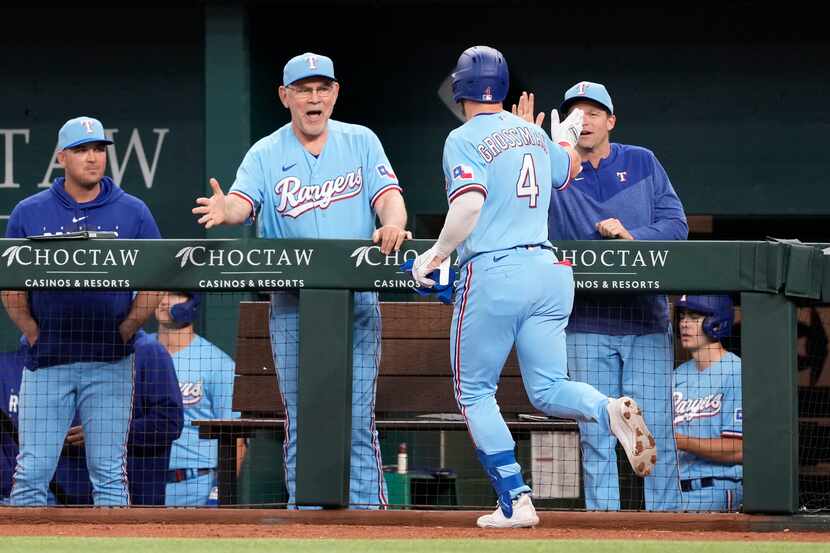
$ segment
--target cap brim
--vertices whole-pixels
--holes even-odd
[[[100,139],[95,138],[91,139],[83,139],[64,146],[60,149],[67,149],[76,147],[84,144],[91,143],[103,143],[109,145],[114,144],[113,140],[104,139]]]
[[[577,96],[566,100],[561,103],[559,108],[559,112],[563,117],[567,115],[569,110],[572,105],[580,101],[584,102],[588,102],[597,105],[610,114],[613,115],[613,111],[609,107],[598,101],[584,96]]]
[[[323,74],[312,74],[310,75],[305,75],[301,77],[295,79],[288,83],[284,83],[283,87],[284,86],[291,85],[299,81],[307,79],[316,78],[323,78],[333,82],[337,82],[336,78],[332,76]]]

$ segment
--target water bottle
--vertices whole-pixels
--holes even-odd
[[[408,463],[407,444],[402,442],[399,446],[397,461],[397,474],[406,474],[408,471]]]
[[[208,507],[219,507],[219,493],[218,486],[213,486],[210,491],[206,505]]]

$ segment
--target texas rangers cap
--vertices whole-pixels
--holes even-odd
[[[564,99],[560,106],[559,111],[564,116],[574,103],[585,100],[589,100],[597,103],[607,110],[610,114],[614,114],[613,104],[610,96],[607,90],[603,84],[583,81],[574,85],[565,92]]]
[[[336,80],[333,67],[333,62],[330,57],[311,53],[304,53],[293,58],[286,63],[283,73],[283,85],[287,86],[299,80],[314,77],[324,77],[332,80]]]
[[[95,142],[101,142],[107,144],[113,144],[112,140],[106,138],[102,123],[97,119],[85,116],[81,116],[67,121],[61,128],[58,134],[58,149],[61,150],[68,148],[72,148],[86,143]]]

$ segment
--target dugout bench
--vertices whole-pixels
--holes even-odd
[[[465,431],[467,425],[458,418],[435,416],[442,414],[458,414],[450,375],[449,332],[452,315],[452,306],[437,303],[415,302],[381,302],[382,350],[376,405],[376,427],[380,430],[435,430]],[[219,499],[221,505],[237,505],[236,438],[252,437],[258,430],[270,430],[282,434],[284,419],[283,405],[280,399],[268,329],[269,302],[241,302],[237,338],[235,380],[233,390],[233,409],[241,413],[240,419],[197,420],[192,423],[199,428],[201,438],[219,439]],[[545,431],[578,432],[575,421],[546,417],[531,406],[525,392],[514,350],[509,356],[503,370],[497,393],[497,402],[511,432]],[[299,468],[302,461],[298,450],[298,493],[301,484]]]

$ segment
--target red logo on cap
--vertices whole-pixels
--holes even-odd
[[[93,132],[93,123],[91,120],[85,119],[80,122],[86,129],[87,134],[92,134]]]
[[[577,85],[578,87],[578,94],[580,95],[584,95],[588,84],[587,82],[582,82]]]

